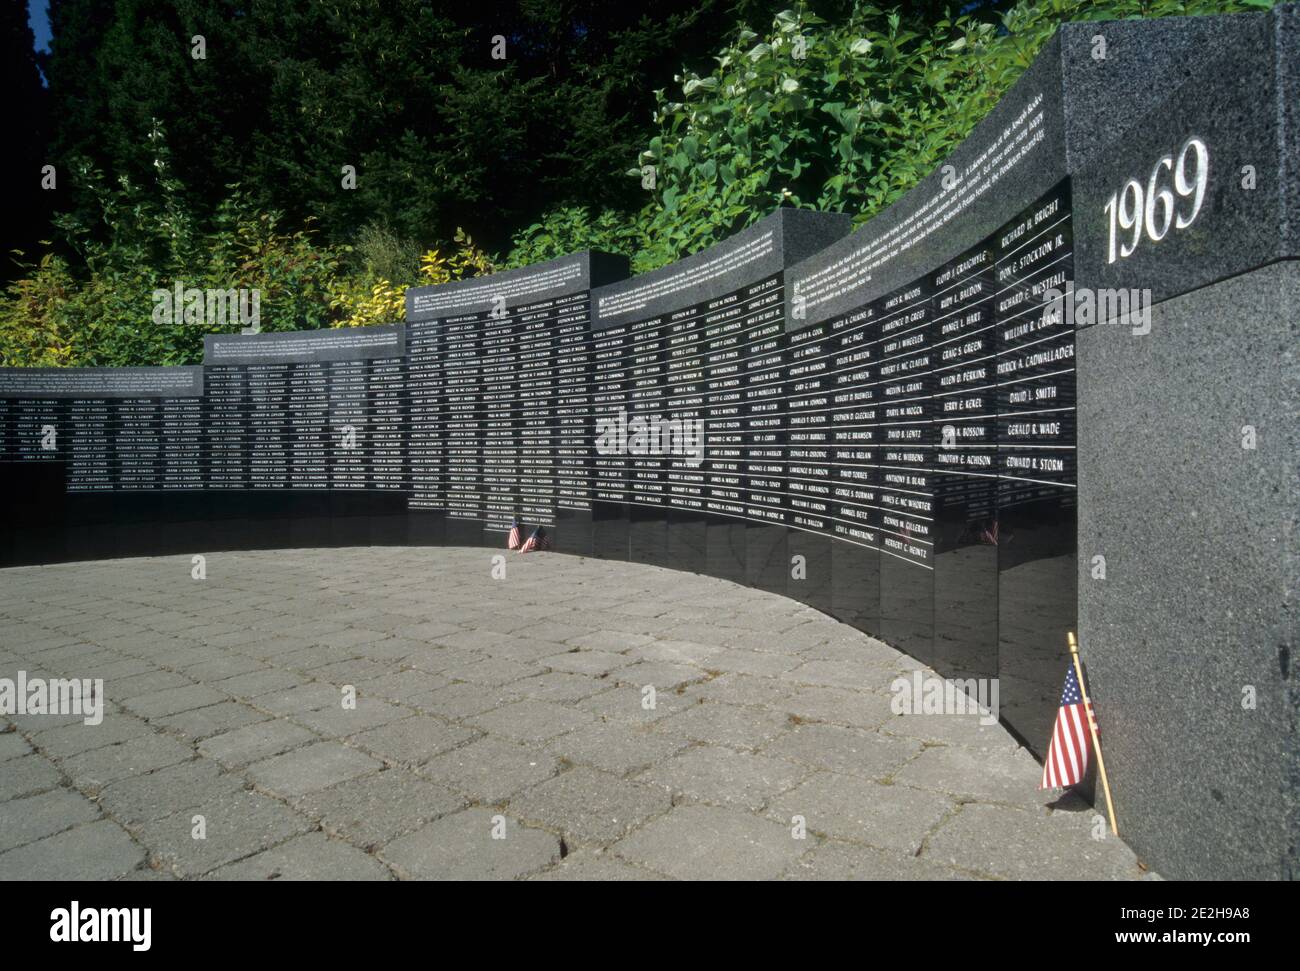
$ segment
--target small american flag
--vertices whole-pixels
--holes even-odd
[[[509,533],[507,541],[507,548],[512,550],[520,548],[522,539],[521,525],[517,519],[512,521],[512,526]]]
[[[1090,750],[1090,737],[1087,721],[1092,716],[1085,708],[1075,670],[1072,666],[1068,669],[1057,718],[1044,761],[1043,773],[1039,788],[1062,788],[1077,785],[1083,778],[1087,770]]]
[[[551,546],[550,539],[543,528],[539,526],[532,533],[519,550],[520,554],[536,550],[549,550]]]

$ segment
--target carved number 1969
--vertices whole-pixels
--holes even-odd
[[[1167,234],[1171,226],[1181,230],[1191,225],[1201,209],[1208,181],[1209,167],[1208,148],[1202,140],[1193,136],[1185,142],[1176,159],[1168,154],[1155,164],[1145,187],[1136,179],[1130,179],[1119,192],[1112,194],[1105,207],[1109,227],[1108,264],[1130,256],[1136,249],[1144,231],[1151,242],[1158,242]],[[1167,170],[1173,173],[1173,191],[1161,182]],[[1190,207],[1179,208],[1179,202],[1190,199]],[[1128,240],[1119,240],[1120,233],[1131,234]]]

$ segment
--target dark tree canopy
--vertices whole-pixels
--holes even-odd
[[[576,201],[600,207],[637,206],[643,194],[623,174],[645,142],[656,89],[672,85],[673,75],[692,61],[705,70],[720,38],[743,19],[768,20],[780,1],[664,0],[649,5],[590,0],[517,0],[513,2],[434,4],[403,0],[247,0],[50,0],[52,47],[47,70],[55,124],[47,152],[65,165],[77,154],[88,157],[109,176],[148,180],[153,157],[146,136],[155,118],[164,124],[176,175],[185,185],[197,212],[209,211],[231,183],[241,183],[264,206],[284,210],[291,219],[314,217],[329,241],[347,240],[368,222],[429,245],[464,227],[489,248],[506,244],[511,233],[557,202]],[[356,191],[342,189],[343,165],[357,168]],[[73,188],[59,196],[64,209],[86,204]],[[505,60],[491,57],[495,36],[505,38]],[[203,37],[205,59],[192,57],[193,36]]]
[[[6,125],[9,142],[3,153],[3,184],[9,189],[5,215],[7,248],[31,252],[39,240],[48,236],[48,215],[54,195],[40,188],[42,166],[49,162],[45,148],[49,130],[46,112],[47,100],[41,77],[25,0],[3,0],[0,10],[0,60],[3,64]],[[6,258],[6,275],[11,266]]]

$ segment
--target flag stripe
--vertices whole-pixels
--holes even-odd
[[[1090,726],[1096,726],[1090,703],[1086,708],[1082,700],[1082,693],[1074,668],[1068,668],[1059,708],[1046,751],[1040,788],[1063,788],[1075,785],[1082,781],[1088,770],[1091,744]]]

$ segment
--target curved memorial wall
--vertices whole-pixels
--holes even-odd
[[[1107,710],[1108,758],[1128,839],[1168,875],[1294,875],[1300,779],[1293,666],[1296,485],[1293,473],[1297,280],[1297,11],[1293,5],[1257,15],[1067,26],[946,163],[897,203],[852,233],[846,216],[781,209],[715,246],[631,279],[624,258],[586,252],[482,278],[408,290],[404,323],[324,332],[209,335],[202,367],[0,371],[0,486],[12,524],[0,552],[6,564],[207,549],[401,543],[503,546],[514,523],[542,532],[554,550],[701,572],[790,596],[884,639],[953,678],[998,678],[1002,720],[1041,756],[1059,700],[1067,631],[1079,630],[1097,702]],[[1242,684],[1262,698],[1248,718],[1238,705]],[[1263,445],[1241,447],[1248,426]]]

